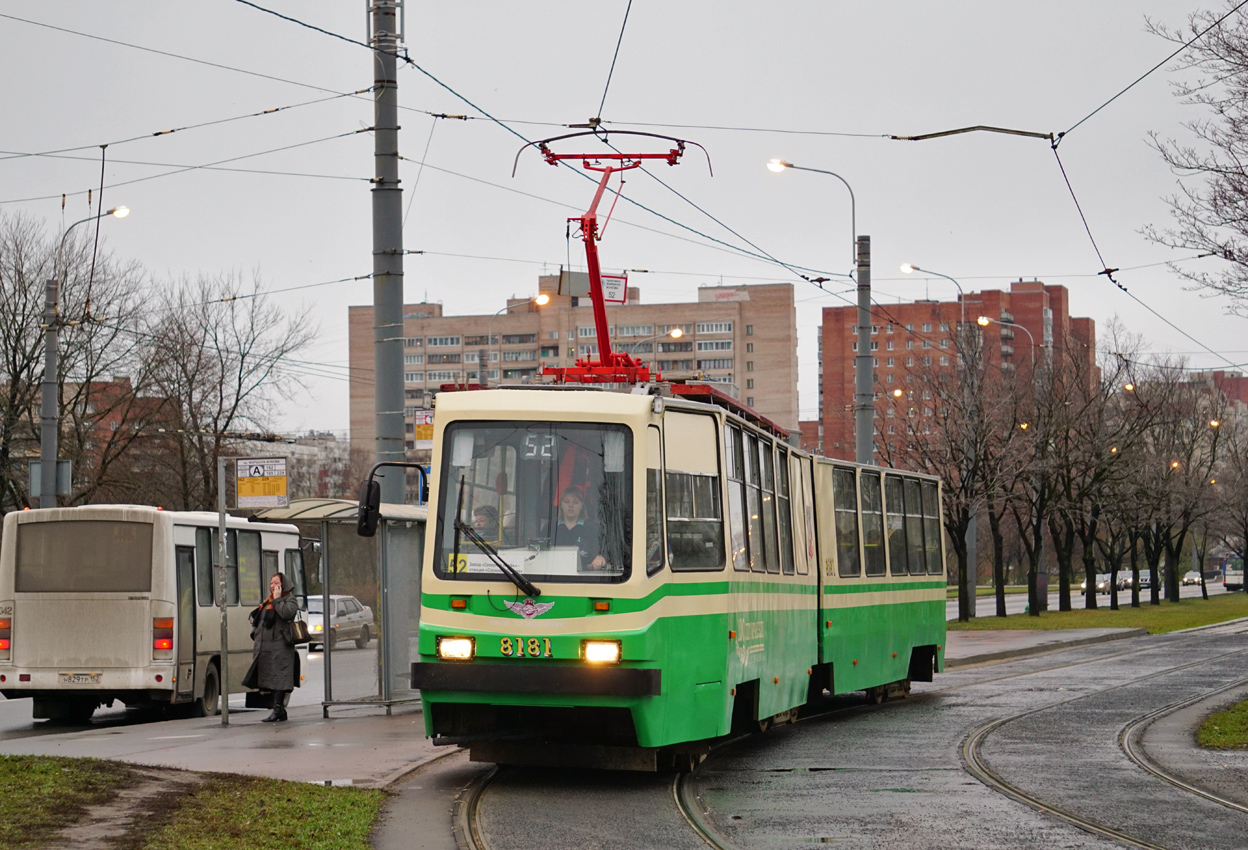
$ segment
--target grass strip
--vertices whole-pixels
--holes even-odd
[[[0,848],[42,848],[58,830],[78,822],[88,807],[108,803],[121,790],[135,783],[137,777],[128,766],[110,761],[56,757],[0,756],[0,812]]]
[[[1149,633],[1156,634],[1208,625],[1248,616],[1248,593],[1229,593],[1211,596],[1208,600],[1194,598],[1173,602],[1164,601],[1155,606],[1141,600],[1140,608],[1130,608],[1128,594],[1125,600],[1121,597],[1119,611],[1110,610],[1108,599],[1100,602],[1101,607],[1091,610],[1080,608],[1066,612],[1044,611],[1038,617],[1021,614],[1004,617],[987,616],[975,618],[966,623],[950,621],[946,627],[951,631],[999,630],[1049,630],[1105,628],[1146,628]]]
[[[184,795],[173,805],[163,807],[155,822],[133,846],[137,850],[271,850],[368,850],[371,831],[387,794],[380,790],[334,787],[230,774],[214,774],[203,784]]]
[[[1197,732],[1197,742],[1200,747],[1220,750],[1243,749],[1248,748],[1248,700],[1211,715],[1202,723]]]

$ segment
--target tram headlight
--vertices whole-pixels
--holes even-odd
[[[587,640],[582,643],[582,656],[586,662],[597,664],[618,664],[621,658],[621,645],[619,641],[596,640]]]
[[[437,644],[437,654],[440,660],[469,661],[475,657],[475,642],[473,638],[457,637],[439,637]]]

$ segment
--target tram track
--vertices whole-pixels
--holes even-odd
[[[995,773],[985,763],[980,752],[981,744],[995,731],[1019,719],[1069,703],[1242,654],[1248,650],[1237,650],[1156,671],[1113,686],[1078,695],[989,722],[975,728],[964,740],[961,749],[964,769],[987,787],[1084,830],[1144,850],[1162,850],[1166,848],[1081,816],[1026,792]],[[467,785],[457,797],[454,810],[454,833],[457,846],[466,850],[492,850],[479,822],[485,794],[509,768],[497,767]],[[717,828],[714,817],[697,794],[694,772],[675,774],[669,792],[680,817],[703,843],[716,850],[735,850],[737,846]],[[1135,648],[1096,657],[1049,665],[1030,670],[989,677],[909,695],[904,702],[925,702],[946,695],[1028,676],[1040,675],[1141,653]],[[1126,756],[1150,773],[1186,790],[1243,812],[1242,808],[1167,776],[1140,754],[1136,739],[1148,724],[1171,712],[1238,685],[1241,681],[1149,713],[1132,722],[1127,730],[1133,733]],[[837,716],[850,716],[880,707],[868,702],[816,711],[792,721],[792,726]],[[756,736],[751,733],[727,739],[711,748],[706,761],[721,758],[736,745]]]
[[[1122,689],[1185,670],[1219,661],[1234,656],[1246,654],[1248,650],[1236,650],[1185,664],[1178,665],[1109,687],[1082,694],[987,722],[975,728],[963,741],[961,752],[965,770],[985,785],[1017,801],[1092,833],[1144,850],[1169,850],[1164,846],[1147,841],[1115,828],[1092,820],[1059,805],[1039,798],[1014,784],[988,766],[981,753],[982,744],[993,733],[1009,724],[1033,715],[1095,696]],[[1243,679],[1230,684],[1164,707],[1132,721],[1119,739],[1121,745],[1128,730],[1140,729],[1164,715],[1243,684]],[[1185,790],[1240,811],[1244,808],[1167,775],[1159,769],[1154,770],[1128,753],[1128,757],[1150,773]]]
[[[1191,794],[1211,801],[1236,811],[1248,814],[1248,806],[1225,798],[1206,789],[1188,782],[1174,775],[1150,758],[1142,745],[1142,737],[1149,727],[1158,720],[1226,692],[1248,685],[1248,679],[1241,679],[1209,692],[1176,702],[1142,716],[1124,727],[1119,736],[1119,746],[1130,760],[1143,770]]]

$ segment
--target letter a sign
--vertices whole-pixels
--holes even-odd
[[[287,483],[287,458],[238,458],[236,462],[236,503],[238,508],[260,508],[283,507],[288,506]]]

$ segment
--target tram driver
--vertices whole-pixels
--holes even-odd
[[[601,534],[598,525],[585,515],[585,499],[580,489],[571,485],[561,492],[559,507],[559,515],[550,541],[553,547],[574,546],[578,549],[579,563],[582,569],[599,570],[606,569],[607,561],[601,553]]]

